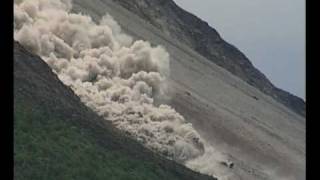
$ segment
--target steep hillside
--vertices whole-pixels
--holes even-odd
[[[299,115],[264,93],[224,69],[193,50],[182,42],[178,41],[169,34],[149,23],[137,13],[127,10],[113,0],[73,0],[72,11],[89,15],[98,23],[106,13],[110,14],[119,24],[124,31],[135,38],[146,40],[155,45],[163,45],[170,55],[170,87],[172,91],[171,101],[167,102],[190,122],[200,135],[217,150],[226,154],[234,163],[233,169],[225,173],[235,174],[239,177],[229,179],[259,179],[263,180],[284,179],[300,180],[305,179],[305,118]],[[203,158],[199,163],[205,168],[209,168],[212,164],[209,158]],[[134,1],[132,8],[145,1]],[[150,9],[163,7],[152,6]],[[131,0],[125,2],[130,4]]]
[[[37,119],[49,119],[47,113],[56,121],[68,122],[82,133],[84,138],[77,138],[79,134],[68,131],[63,132],[68,139],[83,139],[89,141],[74,141],[82,146],[97,147],[95,140],[115,149],[126,159],[134,159],[138,161],[133,167],[150,167],[140,160],[159,163],[160,158],[120,135],[108,124],[103,130],[93,126],[98,120],[95,115],[85,115],[92,112],[80,104],[78,99],[91,109],[113,125],[147,147],[194,170],[223,179],[237,180],[242,179],[267,180],[282,179],[305,180],[305,118],[289,109],[269,96],[252,86],[197,52],[186,43],[173,37],[169,32],[149,23],[137,13],[130,11],[112,0],[78,0],[68,1],[45,0],[33,0],[15,4],[14,22],[15,38],[27,49],[39,55],[50,67],[63,83],[70,87],[72,91],[55,80],[49,79],[46,64],[41,61],[42,66],[34,64],[34,60],[14,62],[24,69],[15,73],[22,90],[15,88],[16,96],[16,112],[24,115],[16,115],[16,120],[24,117],[31,112],[31,116],[46,117]],[[24,140],[17,144],[23,144],[19,151],[28,151],[38,149],[42,152],[42,148],[29,148],[23,142],[38,142],[33,139],[38,136],[29,134],[46,134],[34,131],[42,128],[35,128],[31,131],[25,125],[36,127],[34,123],[28,121],[22,128],[30,140]],[[152,167],[161,168],[168,167],[167,171],[176,174],[183,171],[192,179],[188,171],[170,161],[162,160],[164,164]],[[67,157],[79,156],[85,157],[84,152],[67,150]],[[86,132],[89,126],[92,135],[101,132],[90,140]],[[145,172],[137,170],[134,177],[141,179]],[[40,109],[42,113],[36,116],[35,111],[29,111],[27,107]],[[77,164],[78,157],[70,161],[62,161],[68,164]],[[62,143],[58,137],[46,144]],[[125,174],[117,173],[117,178],[129,179]],[[34,161],[23,167],[35,167],[38,163]],[[122,172],[124,165],[116,163],[115,167]],[[67,139],[62,140],[63,147],[70,147]],[[94,147],[88,154],[101,154]],[[164,176],[160,178],[175,179],[172,175]],[[16,50],[17,60],[23,54]],[[105,164],[95,157],[94,161],[100,164]],[[164,5],[158,3],[159,7],[149,7],[161,9]],[[101,138],[105,130],[108,138]],[[41,158],[40,163],[50,164]],[[88,162],[80,164],[93,164],[88,160],[82,160]],[[45,132],[52,132],[48,126]],[[71,160],[63,155],[63,160]],[[123,164],[131,164],[125,159]],[[55,129],[73,129],[60,127]],[[84,174],[93,174],[89,170]],[[145,1],[134,1],[139,4]],[[74,171],[67,169],[69,174]],[[102,151],[110,152],[108,148]],[[115,160],[104,158],[111,162]],[[102,172],[100,168],[93,169]],[[57,151],[54,147],[49,150]],[[227,164],[232,162],[232,167]]]
[[[148,180],[165,179],[182,180],[189,179],[208,180],[214,178],[196,173],[180,165],[156,155],[129,138],[123,135],[113,128],[111,124],[102,119],[80,102],[79,98],[75,96],[72,90],[61,83],[58,78],[45,63],[37,56],[30,53],[19,44],[15,42],[14,47],[14,175],[16,180],[29,179],[99,179]]]
[[[305,115],[305,103],[302,99],[291,94],[276,87],[267,79],[265,75],[255,68],[246,56],[235,47],[222,39],[216,30],[211,27],[205,22],[193,15],[185,11],[175,4],[173,0],[112,0],[115,2],[126,8],[173,38],[190,47],[209,60],[224,68],[264,93],[270,96],[299,114],[303,116]]]

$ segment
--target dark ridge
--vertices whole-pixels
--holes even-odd
[[[305,117],[305,103],[302,99],[276,87],[268,80],[266,76],[253,66],[253,65],[245,55],[235,47],[223,40],[217,31],[213,28],[209,26],[207,22],[203,21],[197,17],[176,5],[173,0],[112,0],[119,4],[161,30],[170,34],[170,36],[187,45],[211,61],[222,67],[254,87],[278,101],[300,115]]]
[[[123,134],[116,129],[108,122],[85,106],[69,87],[65,86],[51,70],[46,63],[37,56],[29,52],[23,47],[15,41],[14,46],[14,165],[14,179],[112,179],[145,180],[149,179],[156,180],[168,179],[177,180],[215,180],[215,178],[197,173],[183,166],[156,154],[145,148],[134,140]]]

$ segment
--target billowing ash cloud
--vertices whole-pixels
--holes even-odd
[[[182,163],[195,170],[212,175],[219,175],[221,171],[217,165],[223,158],[217,155],[213,148],[208,146],[194,129],[191,124],[186,122],[183,117],[168,105],[154,105],[154,99],[166,97],[167,85],[166,80],[169,76],[169,53],[161,46],[153,47],[146,41],[133,41],[131,37],[123,33],[120,27],[109,14],[105,15],[98,24],[94,22],[89,16],[69,12],[72,6],[70,0],[28,0],[14,3],[14,38],[31,51],[41,56],[58,76],[62,82],[71,87],[85,104],[107,120],[112,122],[116,127],[132,136],[148,148],[178,162]]]

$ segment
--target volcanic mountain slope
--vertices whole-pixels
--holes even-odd
[[[293,95],[274,86],[265,76],[265,75],[255,68],[246,56],[235,47],[222,39],[216,30],[211,27],[205,22],[193,15],[185,11],[175,4],[173,0],[114,0],[115,3],[119,4],[140,17],[178,41],[188,46],[209,60],[224,68],[230,72],[264,93],[270,96],[299,114],[305,117],[305,102],[300,98]]]
[[[84,105],[80,101],[70,88],[65,86],[51,70],[46,63],[37,56],[29,52],[18,43],[14,42],[14,49],[14,167],[14,179],[20,180],[33,179],[112,179],[116,180],[145,179],[170,179],[183,180],[187,179],[208,180],[214,178],[196,173],[174,162],[154,154],[137,143],[133,140],[125,136],[111,126],[112,125],[98,116]]]
[[[218,150],[229,155],[231,160],[236,163],[231,171],[238,175],[239,179],[279,179],[284,178],[295,180],[305,179],[305,118],[277,101],[249,84],[241,78],[218,66],[209,58],[205,57],[185,43],[173,37],[173,35],[152,24],[136,12],[123,8],[123,4],[119,5],[119,1],[111,0],[73,0],[73,11],[90,15],[97,23],[107,12],[120,24],[123,30],[137,39],[147,40],[154,44],[162,44],[170,54],[170,86],[172,93],[170,104],[193,125],[202,137]],[[145,3],[149,9],[144,9],[144,14],[155,9],[160,12],[173,1],[134,1],[122,1],[132,6],[126,8],[138,8]],[[159,17],[159,22],[167,24],[163,17],[173,15],[169,13]],[[210,160],[203,159],[202,163],[210,166]],[[179,28],[173,24],[171,28]],[[147,14],[151,19],[153,14]],[[171,18],[176,20],[180,18]],[[239,52],[233,48],[234,51]]]

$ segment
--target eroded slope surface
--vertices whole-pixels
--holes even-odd
[[[184,43],[182,43],[142,18],[120,6],[112,0],[93,1],[74,0],[73,11],[89,14],[94,20],[99,21],[106,11],[111,14],[126,32],[139,39],[144,39],[156,44],[161,44],[167,49],[170,55],[170,75],[172,91],[171,104],[176,110],[184,116],[186,120],[192,123],[199,133],[217,149],[229,154],[235,165],[232,171],[239,175],[239,179],[278,179],[283,178],[300,180],[305,178],[305,119],[264,93],[249,85],[240,78],[233,75],[198,53]],[[137,5],[133,3],[131,8],[139,6],[137,1]],[[131,0],[125,2],[130,4]]]
[[[175,4],[173,0],[112,0],[116,3],[119,4],[140,17],[178,41],[190,47],[209,60],[224,68],[233,74],[239,77],[244,81],[280,102],[299,114],[305,116],[305,102],[300,98],[293,95],[274,86],[265,76],[265,75],[255,68],[246,56],[235,47],[222,39],[217,31],[205,22],[193,15],[185,11]]]

